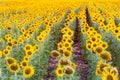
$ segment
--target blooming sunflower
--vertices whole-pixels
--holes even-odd
[[[17,72],[15,71],[19,72],[20,71],[20,67],[18,63],[13,63],[11,64],[7,66],[9,66],[9,70],[12,72]]]
[[[28,44],[26,44],[24,48],[25,52],[30,50],[34,50],[33,49],[32,45]]]
[[[72,53],[70,51],[66,50],[63,52],[63,56],[66,58],[70,58],[72,55]]]
[[[64,73],[62,68],[61,67],[57,67],[56,72],[55,70],[56,75],[60,77],[64,76]]]
[[[27,65],[28,67],[28,61],[23,60],[20,64],[24,69]]]
[[[4,49],[3,52],[4,55],[7,56],[10,54],[10,50],[6,49]]]
[[[6,58],[7,64],[10,65],[17,62],[16,61],[14,58],[13,58]]]
[[[25,78],[31,78],[29,77],[33,76],[34,72],[34,70],[33,66],[27,66],[24,68],[23,75]]]
[[[118,77],[118,75],[116,73],[115,75],[112,68],[110,68],[108,69],[110,70],[106,69],[103,71],[103,75],[102,80],[119,80]]]

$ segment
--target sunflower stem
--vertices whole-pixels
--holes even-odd
[[[15,75],[15,80],[17,80],[17,72],[15,71],[14,77]]]

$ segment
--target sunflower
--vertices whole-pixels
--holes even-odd
[[[18,39],[18,43],[23,43],[24,41],[24,39],[20,37]]]
[[[100,58],[108,61],[112,60],[111,54],[107,51],[102,51],[104,52],[100,53]]]
[[[32,50],[33,50],[33,49],[32,45],[28,44],[26,44],[24,48],[25,52]]]
[[[9,70],[12,72],[17,72],[15,71],[19,72],[20,71],[20,67],[18,63],[13,63],[9,65]]]
[[[97,46],[97,42],[92,42],[92,45],[91,43],[92,48],[98,47]]]
[[[34,70],[33,66],[27,66],[24,68],[23,75],[25,78],[29,78],[34,75]]]
[[[67,59],[61,58],[58,63],[59,66],[62,67],[70,65],[70,61]]]
[[[103,49],[104,50],[102,46],[98,46],[94,48],[93,49],[93,50],[95,54],[99,54],[102,53]]]
[[[72,30],[68,30],[67,33],[67,35],[72,36],[74,35],[72,34],[74,34]]]
[[[102,72],[99,67],[98,69],[97,67],[95,74],[98,76],[102,76]]]
[[[72,55],[72,53],[70,51],[66,50],[63,52],[63,56],[66,58],[70,58]]]
[[[54,50],[49,54],[54,58],[59,58],[60,56],[60,52],[59,52],[55,50]]]
[[[72,50],[74,49],[70,46],[63,49],[66,50],[70,52],[74,51]]]
[[[30,51],[26,51],[26,56],[30,57],[34,54],[34,50],[28,50]]]
[[[0,59],[2,56],[2,51],[0,49]]]
[[[62,43],[64,44],[63,47],[65,48],[70,47],[70,43],[66,42]]]
[[[108,47],[108,46],[107,42],[102,42],[101,45],[103,48],[103,49],[107,49]]]
[[[118,41],[120,41],[120,34],[117,34],[116,36]]]
[[[120,32],[118,28],[114,28],[116,29],[112,30],[112,32],[115,36],[116,35]]]
[[[18,45],[18,41],[15,39],[13,39],[12,42],[16,47]]]
[[[4,55],[7,56],[10,54],[10,50],[6,49],[4,49],[3,52]]]
[[[64,34],[62,37],[62,39],[70,39],[70,36],[68,34]]]
[[[43,39],[43,37],[39,35],[38,37],[37,35],[37,39],[40,43]]]
[[[59,51],[61,55],[63,54],[64,50],[62,49],[57,50]]]
[[[64,76],[64,73],[62,68],[61,67],[57,67],[57,68],[55,72],[58,77],[60,77]]]
[[[57,46],[58,50],[63,48],[63,46],[62,42],[58,43]]]
[[[64,70],[64,73],[69,76],[73,76],[74,73],[74,69],[70,66],[66,66]]]
[[[106,68],[103,72],[103,75],[102,80],[119,80],[118,75],[113,73],[113,69],[111,68],[110,67],[108,71]]]
[[[73,40],[71,39],[69,39],[65,40],[71,44],[73,44]]]
[[[34,48],[34,52],[38,51],[39,50],[39,46],[36,44],[32,47]]]
[[[67,32],[69,29],[68,27],[64,27],[61,31],[63,33]]]
[[[104,61],[99,61],[97,66],[98,70],[99,68],[102,73],[104,70],[104,68],[112,66],[110,64],[104,63],[102,62]]]
[[[97,38],[94,36],[93,36],[89,39],[93,42],[95,42],[99,39]]]
[[[73,69],[76,69],[76,65],[77,66],[74,62],[71,62],[70,65]]]
[[[28,56],[24,56],[24,61],[28,62],[29,61],[29,57]]]
[[[16,61],[14,58],[13,58],[6,58],[7,64],[10,65],[17,62]]]
[[[8,46],[10,45],[6,46],[6,49],[11,50],[12,48],[12,46]]]
[[[27,65],[28,67],[28,61],[23,60],[20,64],[24,69]]]
[[[92,46],[89,42],[87,45],[86,43],[86,47],[88,50],[92,50]]]

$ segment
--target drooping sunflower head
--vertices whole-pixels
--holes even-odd
[[[23,75],[25,78],[31,78],[29,77],[33,76],[34,72],[34,70],[33,66],[27,66],[24,68]]]
[[[70,61],[67,59],[61,58],[58,63],[60,67],[61,66],[62,67],[70,65]]]
[[[60,52],[56,51],[58,50],[54,50],[49,54],[54,58],[59,58],[60,56]]]
[[[112,65],[102,62],[104,61],[99,61],[97,67],[98,68],[99,68],[102,73],[104,70],[104,68],[109,67]]]
[[[102,46],[98,46],[94,48],[93,49],[94,53],[96,54],[100,54],[104,49],[103,50]]]
[[[16,61],[14,58],[13,58],[6,58],[7,64],[10,65],[17,62]]]
[[[19,72],[20,71],[20,67],[18,63],[13,63],[9,65],[9,70],[12,72]]]
[[[100,58],[108,61],[112,60],[111,54],[107,51],[102,51],[104,52],[100,53]]]
[[[70,66],[66,66],[64,70],[64,73],[69,76],[73,76],[74,73],[74,69]]]

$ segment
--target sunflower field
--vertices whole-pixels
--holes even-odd
[[[120,76],[120,0],[0,0],[0,80],[119,80]]]

